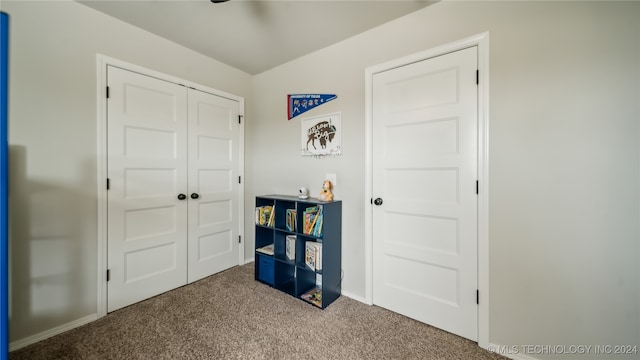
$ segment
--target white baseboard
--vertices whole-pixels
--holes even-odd
[[[510,346],[506,346],[490,343],[486,349],[491,352],[496,353],[510,359],[517,360],[538,360],[540,359],[518,352],[520,351],[510,351],[510,349],[514,349]]]
[[[250,259],[245,259],[245,261],[243,265],[245,265],[255,261],[255,258],[248,258]]]
[[[34,335],[18,340],[9,343],[9,351],[13,351],[46,339],[75,328],[89,323],[98,319],[97,314],[92,314],[73,321],[56,327]]]
[[[354,294],[347,291],[342,290],[341,293],[341,295],[348,297],[352,299],[363,303],[368,305],[372,305],[371,303],[367,302],[367,301],[364,297],[357,295]]]

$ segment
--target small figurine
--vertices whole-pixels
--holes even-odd
[[[321,201],[332,201],[333,199],[333,195],[331,189],[332,189],[332,185],[331,181],[327,180],[326,179],[323,183],[322,189],[318,198]]]

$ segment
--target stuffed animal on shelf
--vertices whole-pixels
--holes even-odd
[[[318,198],[321,201],[333,201],[332,186],[332,185],[331,181],[327,180],[326,179],[323,183],[322,189]]]

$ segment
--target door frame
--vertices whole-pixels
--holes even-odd
[[[107,76],[107,66],[113,66],[162,80],[171,82],[239,102],[239,115],[243,118],[239,127],[239,151],[238,155],[239,167],[239,176],[244,180],[244,172],[245,156],[244,152],[245,112],[245,98],[179,78],[97,53],[96,57],[97,69],[96,93],[97,99],[97,183],[97,199],[98,211],[97,226],[98,230],[97,243],[97,318],[107,315],[107,283],[106,278],[107,264],[107,239],[107,191],[106,187],[107,167],[107,103],[106,98]],[[244,181],[240,181],[239,187],[238,212],[238,233],[240,237],[240,242],[238,248],[238,265],[244,264],[244,248],[245,244],[244,223]]]
[[[477,273],[480,302],[478,306],[478,345],[485,348],[489,345],[489,238],[488,230],[489,220],[489,80],[489,33],[486,32],[387,62],[366,68],[365,75],[365,205],[365,299],[368,304],[373,305],[373,212],[371,202],[374,196],[372,191],[373,173],[373,135],[372,131],[373,113],[373,76],[379,73],[431,58],[443,55],[474,46],[478,46],[478,67],[480,81],[478,87],[478,179],[479,183],[478,200],[478,269]]]

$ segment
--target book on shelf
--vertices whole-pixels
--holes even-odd
[[[295,260],[295,256],[296,252],[295,250],[296,246],[295,247],[296,241],[296,236],[294,235],[287,235],[285,238],[285,251],[287,259],[291,260]]]
[[[311,224],[312,224],[316,214],[317,214],[318,209],[317,205],[313,207],[307,207],[303,213],[303,233],[306,234],[310,234]]]
[[[258,206],[260,207],[256,207],[256,224],[266,226],[270,217],[271,212],[273,207],[269,206]]]
[[[315,217],[317,218],[314,225],[312,233],[314,236],[319,237],[322,235],[323,215],[323,209],[324,208],[320,207],[318,215]]]
[[[271,211],[269,219],[268,224],[267,226],[274,227],[275,219],[275,214],[276,210],[275,209],[275,205],[273,205],[271,209]]]
[[[296,217],[297,211],[294,209],[287,209],[286,212],[286,227],[288,231],[296,231]]]
[[[305,264],[310,270],[318,271],[322,270],[322,243],[311,241],[305,241]]]
[[[256,207],[255,217],[256,219],[256,224],[273,227],[275,220],[275,205],[271,206],[267,205],[263,206]]]
[[[301,295],[301,298],[319,307],[322,307],[322,289],[320,286],[316,286],[310,290],[305,293]]]
[[[303,219],[304,223],[303,232],[305,234],[311,234],[318,237],[322,234],[323,214],[323,206],[314,206],[306,208],[303,214]]]
[[[274,253],[274,244],[270,244],[256,249],[256,251],[267,255],[273,255]]]

